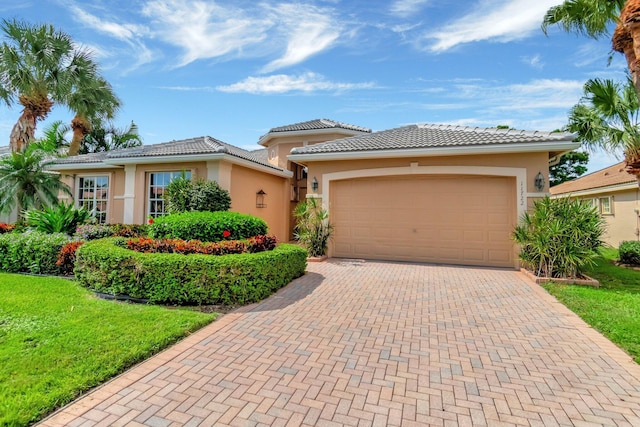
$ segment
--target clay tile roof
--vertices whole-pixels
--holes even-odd
[[[325,129],[333,129],[333,128],[350,130],[364,132],[371,132],[371,129],[326,119],[316,119],[308,121],[277,127],[270,129],[269,133],[289,132],[296,131],[316,130]]]
[[[391,150],[473,146],[544,142],[557,141],[574,141],[575,135],[562,132],[549,132],[527,131],[511,129],[484,128],[449,125],[423,124],[416,124],[397,128],[340,139],[320,144],[296,148],[291,151],[292,155],[299,154],[354,152],[382,150]]]
[[[111,163],[117,163],[117,159],[153,157],[161,157],[165,156],[169,157],[178,158],[182,155],[213,154],[226,154],[246,160],[281,171],[284,170],[269,164],[263,150],[249,151],[223,142],[208,136],[201,136],[203,137],[192,138],[156,144],[141,146],[98,153],[89,154],[57,159],[54,164],[97,163],[107,160]]]
[[[632,175],[626,172],[624,161],[581,177],[571,181],[568,181],[550,188],[550,192],[554,195],[575,193],[576,192],[601,188],[617,185],[636,182],[636,178]]]

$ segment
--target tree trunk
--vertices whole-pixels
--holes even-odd
[[[15,125],[13,127],[10,136],[10,147],[12,152],[23,152],[31,141],[34,140],[36,124],[36,116],[33,112],[26,108],[25,108]]]
[[[74,156],[78,155],[81,145],[83,139],[86,135],[90,133],[91,127],[89,122],[83,116],[76,115],[71,123],[71,127],[73,131],[73,136],[69,148],[68,152],[68,156]]]

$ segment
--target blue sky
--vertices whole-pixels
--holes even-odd
[[[268,0],[95,0],[30,0],[0,4],[0,17],[38,23],[50,23],[70,34],[76,42],[90,48],[124,105],[115,122],[122,126],[134,119],[146,144],[205,135],[248,149],[256,148],[257,139],[273,127],[322,117],[380,130],[418,122],[454,124],[488,127],[504,124],[521,129],[548,131],[564,126],[568,110],[579,100],[585,80],[596,77],[624,79],[625,59],[617,53],[609,66],[610,41],[597,41],[551,29],[546,37],[539,28],[544,12],[561,0],[389,0],[312,0],[299,2]],[[0,106],[0,140],[5,146],[20,109]],[[44,123],[38,123],[39,132],[52,120],[70,121],[72,114],[59,105]],[[589,170],[596,170],[618,160],[610,155],[594,153]]]

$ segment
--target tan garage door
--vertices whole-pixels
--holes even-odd
[[[515,179],[506,177],[454,176],[430,176],[383,177],[336,181],[331,184],[330,216],[335,227],[333,255],[337,257],[445,263],[452,264],[514,267],[514,245],[510,238],[516,220]]]

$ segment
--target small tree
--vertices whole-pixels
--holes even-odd
[[[304,245],[311,257],[320,257],[325,255],[328,247],[328,243],[331,238],[334,227],[329,221],[327,211],[323,209],[316,198],[311,198],[299,203],[294,210],[294,215],[297,221],[294,237]]]
[[[167,211],[170,213],[175,213],[191,211],[208,211],[212,212],[229,210],[231,205],[231,199],[228,191],[223,189],[214,181],[207,181],[202,179],[192,180],[188,180],[184,175],[174,180],[166,187],[164,195],[167,203]]]
[[[577,178],[583,175],[587,170],[587,166],[589,159],[589,154],[586,152],[570,152],[563,155],[557,164],[549,167],[550,183],[551,186],[557,185]]]
[[[539,276],[554,278],[574,278],[580,275],[585,266],[592,265],[599,254],[599,250],[604,244],[601,238],[605,230],[604,221],[590,202],[584,200],[567,198],[553,199],[547,197],[534,203],[533,212],[524,214],[519,225],[515,228],[512,237],[521,247],[519,257],[527,266]]]

